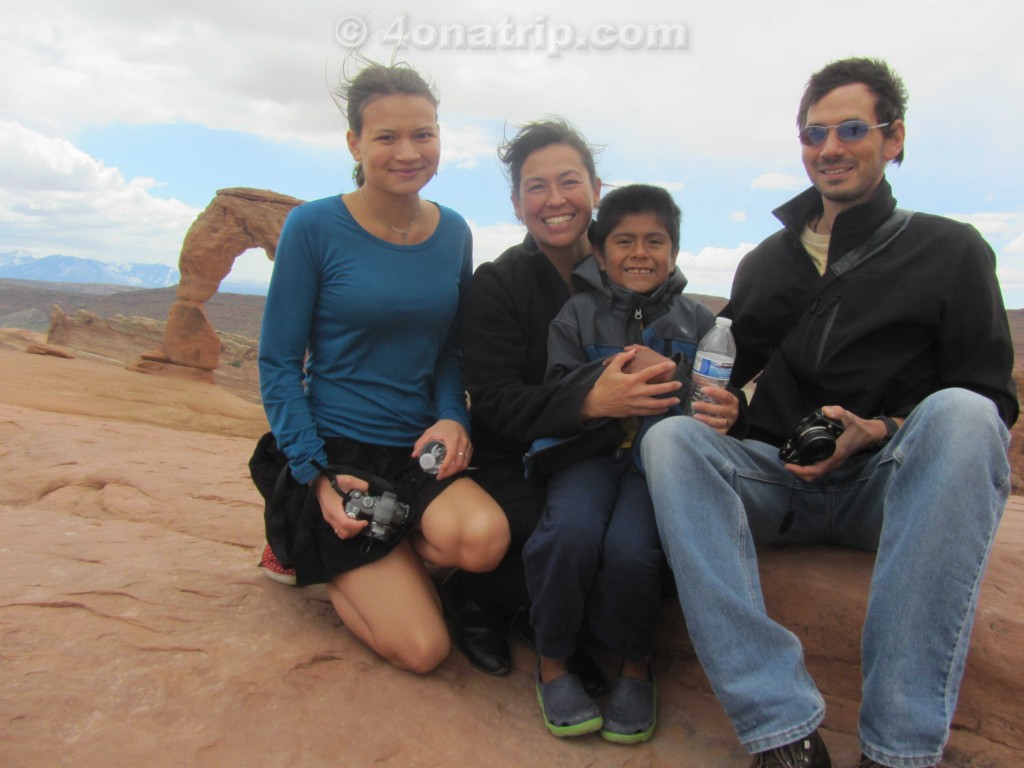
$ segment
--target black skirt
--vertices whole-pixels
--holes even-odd
[[[287,468],[287,461],[270,432],[259,441],[249,465],[254,482],[266,500],[265,517],[267,540],[282,566],[295,568],[297,586],[328,582],[340,574],[380,559],[388,554],[417,527],[424,511],[450,484],[465,473],[441,480],[422,470],[411,454],[412,448],[369,444],[346,438],[324,438],[330,470],[338,473],[380,477],[393,487],[399,501],[409,505],[409,516],[402,528],[386,542],[369,536],[367,530],[352,538],[340,539],[324,518],[315,490],[294,480]]]

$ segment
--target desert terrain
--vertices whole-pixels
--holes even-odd
[[[246,462],[266,424],[259,404],[227,388],[130,372],[112,357],[69,348],[70,358],[25,352],[47,340],[41,332],[0,328],[0,453],[5,471],[0,486],[0,686],[0,765],[10,768],[144,766],[487,766],[650,767],[738,768],[749,763],[691,651],[678,606],[666,602],[658,644],[659,726],[653,741],[636,747],[611,746],[596,737],[559,741],[543,729],[533,690],[533,656],[527,647],[514,646],[515,670],[504,679],[478,673],[456,651],[432,674],[422,677],[392,669],[355,640],[335,616],[321,587],[295,589],[269,581],[254,567],[263,545],[262,500],[249,480]],[[1019,703],[1024,697],[1024,499],[1012,496],[986,579],[963,688],[945,765],[1002,768],[1024,765],[1024,730]],[[866,553],[805,548],[763,553],[762,570],[769,609],[804,640],[810,667],[830,706],[823,732],[840,768],[856,764],[859,633],[872,562]]]

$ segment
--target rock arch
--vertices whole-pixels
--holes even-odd
[[[174,302],[170,308],[162,347],[143,355],[127,368],[144,373],[175,376],[214,382],[213,371],[219,366],[220,341],[206,314],[205,302],[216,293],[222,280],[229,274],[235,259],[250,248],[262,248],[272,262],[284,220],[289,212],[304,201],[272,191],[247,188],[219,189],[207,207],[191,225],[184,239],[179,260],[180,281]]]

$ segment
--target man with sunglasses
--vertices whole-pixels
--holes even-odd
[[[694,647],[755,768],[832,768],[833,762],[817,729],[825,715],[824,701],[807,672],[798,638],[766,615],[754,544],[829,543],[877,552],[862,639],[862,702],[860,716],[860,768],[933,766],[940,761],[957,699],[980,582],[1009,489],[1008,430],[1018,416],[1012,346],[991,249],[972,227],[939,216],[898,211],[884,169],[903,160],[906,91],[899,77],[881,60],[849,59],[832,63],[811,77],[797,113],[804,166],[813,186],[774,212],[785,227],[743,258],[724,315],[732,317],[737,350],[732,382],[741,386],[756,376],[747,440],[734,441],[685,416],[667,419],[651,429],[641,449],[661,533]]]

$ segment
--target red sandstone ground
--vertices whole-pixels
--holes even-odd
[[[265,424],[260,407],[216,387],[131,373],[109,363],[26,354],[23,349],[41,335],[0,330],[0,574],[0,765],[13,768],[143,766],[512,766],[741,768],[748,762],[691,652],[677,607],[666,605],[656,665],[660,694],[660,727],[651,743],[633,748],[609,746],[596,737],[564,742],[547,735],[541,724],[532,689],[532,659],[526,648],[515,647],[515,671],[504,680],[478,674],[457,652],[425,678],[393,670],[356,642],[334,615],[321,588],[290,589],[264,579],[254,566],[262,541],[261,500],[248,479],[245,461]],[[1024,733],[1019,702],[1024,699],[1024,500],[1013,498],[986,581],[946,765],[1003,768],[1024,764]],[[804,550],[763,557],[768,606],[805,640],[810,666],[830,705],[825,733],[840,768],[855,765],[859,626],[871,559],[855,552]]]

